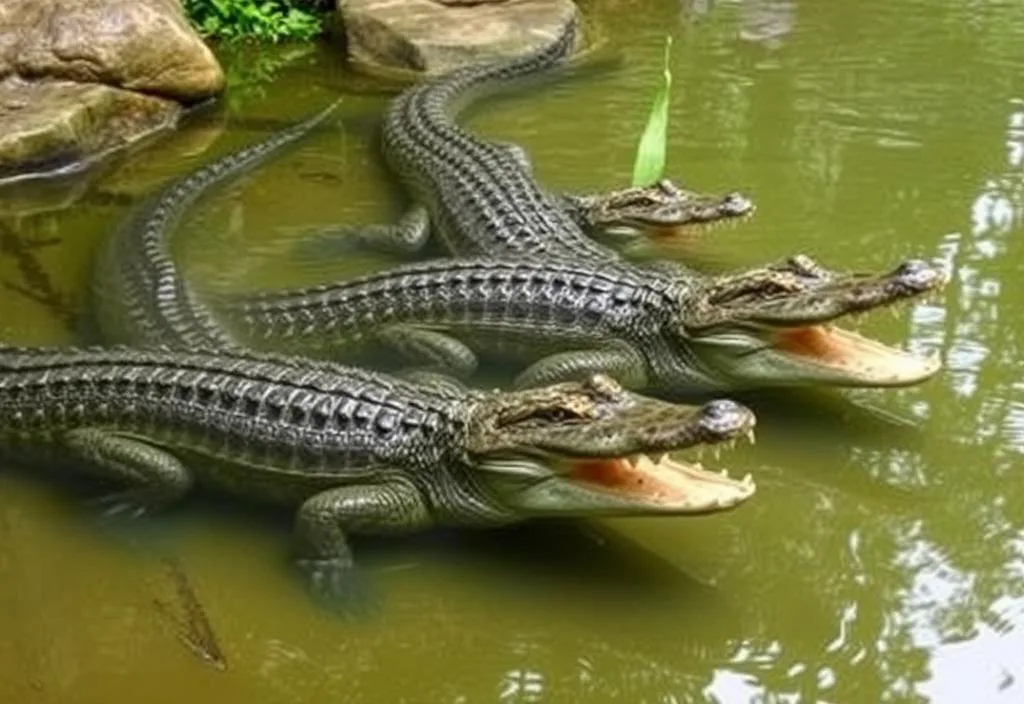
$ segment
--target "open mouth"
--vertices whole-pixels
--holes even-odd
[[[798,358],[805,363],[809,362],[848,380],[851,385],[857,384],[895,386],[915,384],[936,374],[942,367],[941,361],[937,354],[927,357],[920,357],[853,332],[830,325],[816,325],[774,332],[773,345],[776,350]]]
[[[610,493],[638,504],[674,513],[709,513],[730,509],[749,499],[756,491],[755,483],[749,474],[739,480],[730,478],[726,470],[719,473],[706,470],[698,463],[685,463],[670,458],[667,454],[652,458],[644,454],[618,458],[593,458],[569,460],[571,468],[563,478],[590,489]],[[753,430],[747,437],[753,442]]]

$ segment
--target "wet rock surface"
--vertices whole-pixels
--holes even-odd
[[[67,81],[28,82],[18,79],[9,79],[0,84],[0,121],[4,126],[0,139],[0,179],[25,174],[64,171],[85,165],[105,154],[131,144],[161,129],[173,127],[182,107],[172,101],[108,86]]]
[[[338,9],[345,33],[348,55],[354,62],[372,67],[408,69],[435,74],[469,63],[525,54],[547,43],[578,10],[572,0],[338,0]]]
[[[20,175],[64,170],[89,163],[108,152],[136,142],[159,129],[173,127],[181,110],[180,103],[194,103],[216,95],[224,88],[224,74],[212,52],[189,26],[178,0],[1,0],[0,5],[0,119],[5,127],[0,139],[0,180]]]

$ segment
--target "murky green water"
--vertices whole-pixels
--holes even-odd
[[[782,395],[762,402],[760,443],[731,456],[736,469],[759,477],[758,497],[732,514],[699,519],[621,520],[590,524],[537,524],[497,532],[448,532],[402,541],[361,541],[357,547],[384,600],[380,616],[356,624],[332,619],[312,607],[286,565],[289,516],[253,514],[196,501],[130,536],[102,531],[81,507],[80,496],[18,473],[0,472],[0,702],[191,702],[766,701],[1022,701],[1024,670],[1024,318],[1013,310],[1024,300],[1024,79],[1024,5],[1015,2],[868,1],[852,2],[611,3],[608,16],[625,48],[625,64],[614,71],[541,88],[475,112],[473,128],[527,146],[542,180],[555,188],[599,189],[624,183],[657,75],[666,27],[676,32],[671,171],[682,182],[709,189],[742,188],[760,204],[754,221],[707,237],[701,255],[737,266],[804,251],[836,266],[883,269],[906,257],[941,258],[955,273],[939,300],[862,323],[868,333],[943,354],[948,370],[920,388],[857,395],[858,400],[913,421],[917,428],[895,429],[850,411],[835,395]],[[125,210],[126,198],[260,136],[276,121],[291,122],[352,85],[328,52],[294,56],[267,85],[257,84],[275,56],[233,64],[238,85],[227,122],[204,118],[85,184],[78,200],[60,193],[27,201],[5,192],[0,271],[0,338],[34,343],[72,340],[76,309],[84,304],[90,256]],[[199,212],[177,240],[190,274],[238,288],[309,280],[325,273],[280,266],[291,226],[389,218],[398,208],[369,139],[382,98],[363,91],[349,96],[345,118]],[[206,612],[227,665],[220,670],[194,656],[181,639],[182,606],[163,555],[175,558]],[[341,274],[381,264],[355,257],[334,267]]]

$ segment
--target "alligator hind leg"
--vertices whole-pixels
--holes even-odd
[[[420,370],[425,368],[433,372],[463,378],[469,377],[475,372],[478,361],[474,352],[459,340],[439,332],[417,328],[410,325],[392,325],[378,332],[375,337],[378,343],[412,363]]]
[[[519,389],[575,380],[583,380],[596,373],[604,373],[614,378],[627,388],[637,389],[645,387],[647,383],[646,364],[641,355],[628,345],[615,345],[600,349],[565,352],[552,355],[539,360],[522,372],[515,380],[514,387]]]
[[[395,224],[354,226],[342,225],[300,230],[299,256],[303,259],[323,260],[360,249],[407,256],[415,254],[423,248],[429,238],[430,230],[429,216],[425,208],[417,205],[409,208]]]
[[[85,470],[96,477],[127,485],[126,489],[99,498],[95,503],[105,507],[105,515],[126,514],[134,517],[170,504],[184,496],[193,485],[192,473],[174,456],[159,448],[135,439],[112,434],[101,430],[85,428],[70,431],[63,437],[63,445],[70,455],[86,464]]]
[[[311,592],[320,603],[335,611],[364,610],[372,606],[373,599],[357,572],[347,537],[347,533],[368,534],[399,534],[428,528],[433,522],[423,497],[415,487],[405,482],[395,481],[387,483],[341,487],[325,490],[306,500],[299,509],[296,521],[297,566],[306,574]]]

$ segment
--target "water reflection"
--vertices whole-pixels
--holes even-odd
[[[382,701],[778,701],[1020,700],[1024,625],[1024,374],[1024,325],[1016,308],[1023,298],[1024,118],[1019,53],[1024,7],[1018,3],[896,2],[691,2],[703,14],[676,46],[671,168],[695,186],[749,189],[760,203],[755,221],[707,240],[731,266],[803,251],[839,266],[876,270],[908,257],[938,258],[954,273],[941,299],[917,304],[898,319],[868,319],[862,330],[887,340],[907,339],[913,351],[941,350],[948,371],[920,388],[850,395],[915,425],[891,433],[828,410],[825,401],[791,394],[764,401],[764,440],[735,458],[736,468],[759,476],[758,499],[734,514],[705,521],[622,522],[608,528],[609,548],[548,525],[486,537],[450,537],[408,549],[409,569],[378,572],[388,605],[379,621],[353,625],[330,623],[309,608],[273,561],[288,528],[195,524],[204,537],[181,550],[207,559],[193,568],[236,677],[209,684],[166,632],[140,624],[136,601],[121,609],[95,585],[67,599],[57,619],[46,621],[47,600],[30,598],[46,570],[5,568],[32,620],[10,625],[28,645],[19,658],[41,662],[29,677],[52,677],[58,693],[89,688],[81,672],[130,674],[137,661],[121,648],[125,638],[181,665],[182,688],[207,693],[196,701]],[[187,267],[207,282],[232,288],[295,282],[302,273],[278,265],[279,226],[387,218],[392,204],[369,138],[325,134],[293,158],[273,165],[188,225]],[[473,117],[480,130],[528,144],[546,182],[588,189],[621,185],[635,142],[626,122],[641,120],[674,8],[617,16],[630,61],[620,74],[549,88]],[[81,296],[90,248],[77,239],[79,214],[66,213],[40,234],[63,242],[35,247],[23,237],[0,252],[3,280],[28,289],[22,258],[35,256],[64,302]],[[125,205],[81,198],[96,243]],[[290,85],[260,84],[270,113],[296,115]],[[6,294],[0,316],[22,336],[41,321],[20,316]],[[46,646],[31,638],[38,621],[42,631],[83,632]],[[107,561],[97,571],[120,576],[131,569]],[[108,624],[90,616],[92,603],[107,605]],[[72,266],[49,262],[81,245]],[[21,505],[23,493],[4,491],[5,506]],[[138,195],[105,182],[92,191]],[[82,572],[97,559],[92,548],[82,550]],[[229,130],[230,143],[248,142],[253,135]],[[384,263],[352,260],[346,270]],[[36,546],[35,528],[17,539]]]

